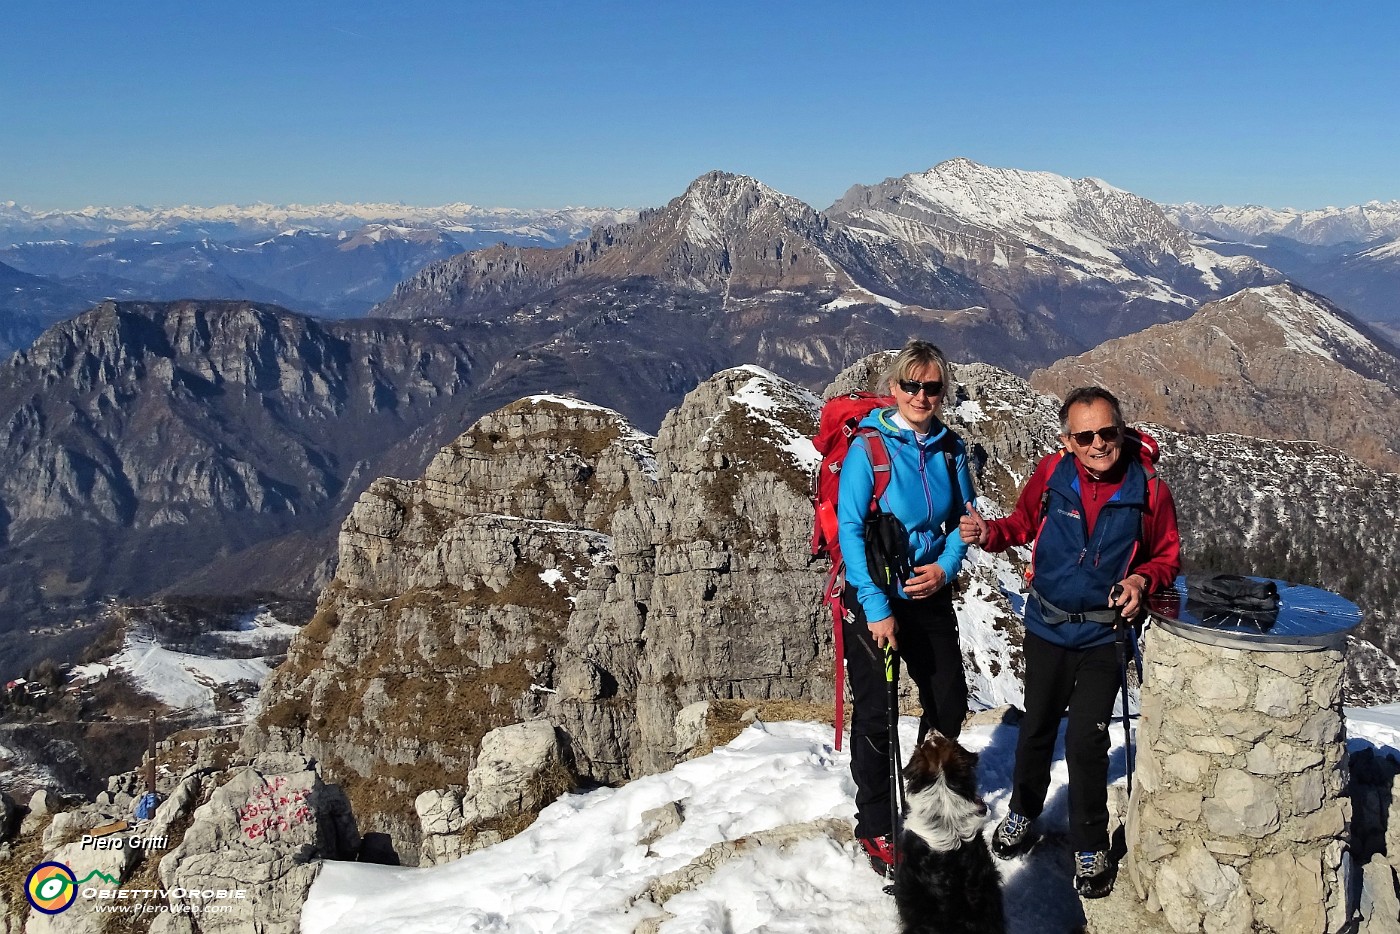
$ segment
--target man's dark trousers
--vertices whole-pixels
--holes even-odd
[[[884,650],[875,646],[863,613],[849,592],[844,633],[846,670],[852,693],[851,752],[853,777],[856,783],[857,837],[872,837],[891,833],[888,691],[884,668]],[[891,599],[897,626],[896,681],[902,660],[916,686],[923,711],[919,732],[919,742],[931,728],[956,739],[967,711],[967,690],[950,587],[945,587],[923,600]]]
[[[1074,851],[1108,850],[1107,772],[1110,741],[1108,729],[1120,681],[1119,658],[1116,642],[1087,649],[1066,649],[1027,632],[1024,639],[1025,685],[1025,714],[1020,725],[1010,810],[1032,819],[1041,814],[1049,784],[1055,743],[1060,720],[1068,709],[1069,719],[1065,737],[1065,753],[1069,774],[1069,839]]]

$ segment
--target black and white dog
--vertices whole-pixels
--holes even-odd
[[[895,872],[894,892],[904,934],[1002,934],[1005,930],[1000,876],[981,832],[988,808],[977,794],[976,773],[978,756],[934,730],[915,751],[903,772],[906,782],[908,811],[901,840],[902,859]]]

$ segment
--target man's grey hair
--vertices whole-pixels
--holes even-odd
[[[937,345],[924,340],[912,339],[900,350],[891,363],[887,373],[887,383],[896,383],[901,380],[910,379],[913,372],[930,364],[938,366],[943,386],[942,400],[946,402],[951,395],[954,379],[952,369],[945,355]]]
[[[1068,416],[1073,405],[1101,400],[1108,403],[1111,408],[1115,426],[1121,430],[1126,424],[1123,416],[1120,401],[1108,390],[1099,386],[1074,388],[1065,398],[1059,411],[1061,434],[1069,434]]]

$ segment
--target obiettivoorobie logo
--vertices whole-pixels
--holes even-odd
[[[27,877],[25,887],[26,898],[34,909],[47,914],[58,914],[70,907],[77,898],[79,882],[71,869],[66,864],[55,862],[45,862],[35,867]]]

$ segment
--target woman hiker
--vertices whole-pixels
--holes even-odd
[[[862,420],[841,469],[837,512],[841,550],[846,566],[844,641],[852,697],[851,752],[857,811],[856,834],[876,871],[888,876],[894,861],[888,697],[893,693],[885,674],[885,647],[895,650],[894,679],[902,662],[916,686],[923,711],[919,726],[920,742],[931,728],[957,738],[967,711],[967,690],[950,585],[968,548],[954,529],[973,493],[964,444],[937,417],[952,383],[952,371],[942,352],[930,342],[912,340],[899,352],[888,373],[889,391],[896,401],[895,407],[874,410]],[[905,578],[887,581],[874,579],[867,557],[867,524],[875,482],[869,445],[883,443],[890,469],[890,480],[877,506],[903,524],[890,561],[909,569]],[[876,442],[865,429],[879,434]]]

